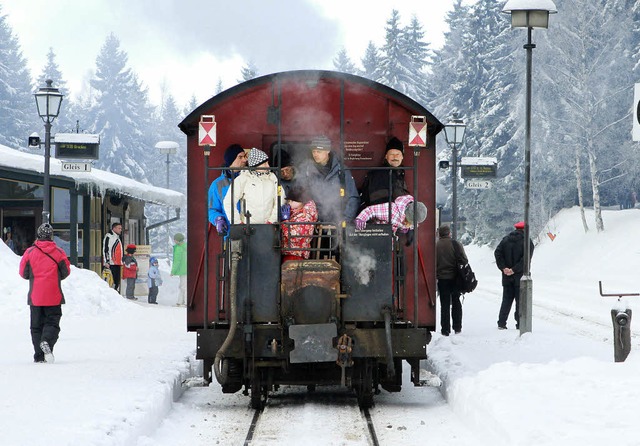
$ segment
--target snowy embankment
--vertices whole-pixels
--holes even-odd
[[[0,269],[4,271],[0,284],[0,334],[4,340],[0,362],[0,427],[3,445],[135,445],[139,437],[153,433],[182,392],[184,381],[200,372],[194,359],[195,335],[185,330],[185,307],[175,307],[177,286],[166,270],[162,272],[166,283],[161,289],[157,306],[148,305],[143,295],[138,302],[129,302],[110,289],[95,273],[73,267],[70,277],[62,282],[66,303],[63,307],[60,338],[54,352],[57,359],[54,364],[34,364],[29,328],[29,308],[25,302],[29,283],[18,276],[19,259],[0,242]]]
[[[640,356],[638,349],[639,322],[632,323],[632,351],[625,363],[615,363],[613,359],[613,331],[610,313],[612,308],[629,307],[639,314],[640,297],[630,297],[619,302],[615,298],[599,296],[598,281],[603,281],[604,293],[639,293],[640,289],[634,272],[640,261],[640,210],[608,211],[604,214],[606,229],[604,233],[584,233],[577,208],[561,212],[551,223],[550,235],[544,234],[532,260],[533,294],[533,332],[520,337],[511,316],[506,331],[497,330],[497,316],[501,298],[500,274],[493,260],[493,251],[486,247],[467,247],[467,254],[479,280],[478,289],[464,300],[463,334],[446,338],[436,334],[429,348],[428,367],[443,380],[443,392],[454,412],[491,444],[506,445],[596,445],[607,444],[640,445],[640,430],[637,415],[640,411]],[[593,212],[588,212],[588,221],[593,222]]]

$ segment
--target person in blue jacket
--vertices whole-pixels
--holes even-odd
[[[224,235],[228,232],[229,220],[225,212],[223,204],[225,196],[232,182],[239,173],[238,169],[242,168],[247,166],[247,156],[243,148],[238,144],[232,144],[225,150],[224,157],[224,167],[229,169],[222,171],[221,175],[211,183],[208,193],[208,214],[209,222],[216,227],[217,234]]]
[[[159,269],[159,263],[156,257],[151,257],[149,261],[148,280],[147,282],[149,290],[148,299],[148,303],[153,304],[157,304],[157,299],[159,288],[162,284],[162,280]]]

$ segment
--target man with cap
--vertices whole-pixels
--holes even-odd
[[[278,217],[277,206],[277,177],[270,171],[267,153],[259,149],[253,147],[248,154],[248,164],[249,170],[243,170],[234,180],[223,201],[225,214],[229,216],[232,224],[247,223],[247,214],[250,214],[250,221],[255,224],[276,223]],[[239,212],[239,208],[244,210]]]
[[[61,305],[65,303],[64,297],[61,287],[61,281],[70,275],[70,263],[64,251],[56,245],[53,239],[53,228],[48,223],[44,223],[37,229],[37,239],[32,247],[28,248],[22,257],[19,268],[20,277],[29,280],[28,303],[30,310],[30,328],[34,353],[34,362],[38,363],[47,362],[54,362],[53,350],[58,338],[60,330],[60,322],[62,314]]]
[[[507,321],[514,299],[516,304],[514,317],[516,321],[516,328],[519,328],[519,302],[520,280],[523,274],[524,266],[524,233],[525,223],[522,221],[514,224],[515,230],[511,232],[501,240],[494,252],[497,267],[502,273],[502,277],[503,295],[497,324],[499,329],[507,329]],[[530,247],[530,257],[532,256],[534,248],[533,242],[529,239]]]
[[[223,206],[223,200],[233,180],[237,177],[240,172],[237,170],[247,166],[247,156],[242,147],[238,144],[232,144],[225,150],[224,157],[224,167],[229,168],[223,171],[219,177],[211,183],[208,193],[208,216],[210,223],[216,227],[218,234],[222,235],[226,234],[229,224],[229,220]]]
[[[184,235],[181,233],[176,233],[173,238],[174,242],[173,251],[173,261],[170,276],[179,276],[179,284],[178,299],[176,305],[181,306],[186,306],[186,298],[187,292],[186,288],[187,266],[187,249]]]
[[[427,209],[423,202],[419,202],[415,203],[415,213],[414,210],[414,198],[410,195],[404,195],[395,199],[391,204],[391,222],[394,234],[398,229],[404,233],[415,228],[416,225],[423,222],[427,216]],[[359,231],[365,229],[368,221],[372,220],[376,223],[381,224],[385,224],[389,223],[389,202],[385,202],[378,204],[369,206],[359,213],[355,220],[356,227]]]
[[[405,195],[410,195],[405,179],[405,171],[401,169],[396,169],[402,166],[404,150],[402,142],[397,137],[392,137],[386,145],[386,149],[385,158],[382,165],[385,169],[370,170],[365,177],[361,191],[362,207],[393,201],[400,196]],[[389,192],[389,186],[391,180],[391,198]]]
[[[305,177],[306,187],[318,207],[319,221],[337,223],[343,220],[349,222],[353,221],[357,213],[359,205],[359,195],[353,178],[349,169],[341,169],[340,161],[336,155],[331,149],[331,141],[325,137],[318,137],[311,142],[311,149],[312,161],[306,168]],[[346,200],[343,211],[342,197],[340,191],[343,187]]]

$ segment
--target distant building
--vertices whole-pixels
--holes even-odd
[[[186,197],[182,193],[141,183],[131,179],[95,168],[90,172],[62,172],[62,161],[51,157],[50,162],[51,210],[50,221],[54,229],[54,238],[57,244],[66,251],[74,265],[99,272],[101,268],[102,240],[112,223],[117,221],[123,224],[123,244],[146,244],[145,230],[147,225],[144,209],[146,202],[175,208],[177,216],[186,205]],[[17,246],[17,251],[20,255],[35,239],[36,228],[41,224],[44,193],[44,156],[22,152],[0,145],[0,228],[11,227],[13,239]]]

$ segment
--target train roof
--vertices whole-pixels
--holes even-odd
[[[239,84],[214,96],[199,106],[184,119],[178,126],[186,135],[193,135],[197,130],[201,115],[217,105],[254,88],[269,83],[274,83],[279,80],[304,79],[314,80],[327,79],[335,79],[364,86],[380,93],[408,109],[414,114],[426,117],[429,132],[434,135],[440,132],[445,126],[436,117],[423,106],[408,96],[390,87],[363,77],[346,73],[324,70],[295,70],[268,74]]]

